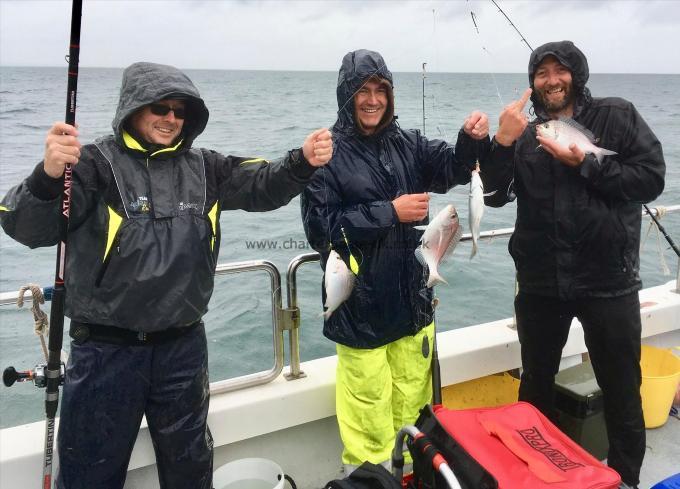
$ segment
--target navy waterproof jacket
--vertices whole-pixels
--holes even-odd
[[[323,269],[332,246],[348,264],[350,251],[360,265],[351,296],[324,322],[324,335],[333,341],[355,348],[375,348],[417,332],[433,320],[432,291],[426,287],[427,274],[415,258],[414,252],[422,233],[413,226],[426,224],[427,220],[417,223],[400,223],[391,202],[400,195],[427,192],[444,193],[457,184],[470,182],[470,170],[490,145],[489,140],[478,142],[461,132],[455,148],[443,140],[427,140],[418,130],[402,130],[394,120],[379,133],[369,136],[360,135],[355,125],[353,96],[368,78],[375,75],[392,83],[392,76],[380,55],[371,51],[362,50],[349,53],[343,59],[337,86],[338,118],[332,129],[335,142],[333,158],[326,167],[317,173],[303,193],[301,202],[303,223],[308,241],[321,255],[321,265]]]
[[[532,96],[536,117],[513,146],[503,147],[495,142],[487,160],[483,162],[481,175],[486,193],[496,193],[485,198],[485,204],[497,208],[517,198],[517,218],[514,233],[509,243],[509,250],[515,262],[520,290],[527,293],[556,297],[567,300],[585,297],[614,297],[640,290],[639,256],[642,203],[650,202],[663,192],[665,167],[661,144],[631,103],[621,98],[592,98],[586,84],[589,74],[586,58],[570,41],[545,44],[532,53],[529,65],[529,79],[532,86],[535,72],[546,55],[552,55],[571,71],[573,90],[576,95],[573,118],[598,138],[596,145],[619,153],[604,158],[600,164],[593,154],[588,154],[580,167],[572,168],[553,158],[549,153],[538,147],[535,125],[550,118],[535,92]]]

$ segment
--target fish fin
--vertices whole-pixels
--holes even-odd
[[[419,263],[420,263],[423,268],[427,267],[427,264],[423,255],[422,246],[422,245],[416,248],[414,252],[416,258]]]
[[[613,155],[617,155],[618,153],[604,148],[600,148],[598,147],[597,149],[593,151],[593,153],[597,159],[598,163],[601,163],[604,157],[604,156]]]
[[[494,195],[496,192],[497,194],[497,190],[492,191],[487,193],[484,193],[483,196],[486,197]]]
[[[440,260],[440,264],[446,262],[453,253],[457,245],[462,237],[463,231],[463,226],[460,224],[457,230],[452,238],[451,243],[442,256]]]
[[[444,284],[448,285],[448,283],[444,278],[439,275],[437,271],[434,271],[430,273],[427,284],[427,287],[430,288],[438,284]]]
[[[582,133],[588,138],[591,143],[595,144],[597,141],[597,139],[593,133],[589,129],[577,122],[573,119],[568,117],[560,117],[558,120]]]
[[[335,310],[328,310],[328,309],[323,312],[319,314],[319,317],[323,317],[325,321],[328,320]]]
[[[417,230],[423,231],[428,227],[425,225],[419,225],[417,226],[413,226],[413,228]]]
[[[474,240],[473,242],[472,249],[470,256],[470,261],[476,255],[478,248],[477,244]]]

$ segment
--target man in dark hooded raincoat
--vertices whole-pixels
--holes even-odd
[[[414,424],[419,410],[431,400],[430,368],[433,333],[432,289],[426,288],[427,273],[415,258],[414,252],[423,233],[413,225],[427,223],[429,192],[444,193],[455,185],[469,182],[477,159],[489,150],[487,115],[476,112],[469,116],[455,147],[441,140],[427,140],[418,130],[403,130],[395,123],[392,75],[380,54],[365,49],[347,53],[342,62],[337,85],[338,118],[332,129],[335,143],[334,156],[323,172],[318,172],[302,195],[302,218],[308,241],[321,255],[321,265],[324,269],[331,248],[338,252],[356,275],[354,287],[350,297],[324,321],[324,335],[337,343],[336,411],[344,449],[342,459],[347,474],[362,462],[383,463],[389,460],[396,432],[406,424]]]
[[[608,465],[618,471],[624,483],[631,487],[637,486],[645,448],[645,435],[640,396],[640,345],[641,341],[639,255],[641,219],[641,205],[658,197],[664,188],[665,166],[661,144],[631,103],[620,98],[593,98],[586,86],[589,73],[587,61],[583,53],[569,41],[547,43],[533,51],[529,64],[530,87],[521,100],[510,105],[500,116],[500,123],[489,158],[483,162],[481,174],[486,192],[497,192],[485,198],[487,205],[498,207],[517,198],[517,223],[508,247],[516,266],[519,291],[514,301],[523,367],[519,398],[531,402],[554,420],[553,384],[572,320],[575,316],[581,322],[595,375],[603,393],[605,417],[609,441]],[[598,146],[616,152],[600,161],[593,155],[573,146],[566,148],[536,134],[535,125],[562,117],[571,118],[595,134]],[[527,127],[527,118],[521,110],[531,94],[537,120]]]
[[[325,164],[333,154],[329,131],[322,129],[311,134],[300,149],[294,149],[278,161],[228,156],[204,149],[192,148],[192,142],[205,129],[209,112],[193,83],[184,73],[170,66],[142,62],[131,65],[124,72],[118,108],[112,124],[113,134],[81,147],[76,127],[56,122],[47,135],[45,157],[26,180],[9,191],[0,205],[0,219],[7,234],[32,248],[57,244],[61,194],[65,164],[74,164],[66,268],[66,315],[70,317],[71,350],[65,378],[57,443],[60,463],[57,485],[59,489],[118,489],[124,486],[127,467],[142,417],[146,416],[157,459],[161,489],[212,489],[212,440],[207,424],[209,395],[206,335],[202,321],[211,295],[220,242],[220,211],[234,209],[263,212],[285,205],[304,188],[318,166]]]

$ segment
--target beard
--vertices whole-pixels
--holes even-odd
[[[548,89],[545,88],[538,91],[539,98],[541,103],[549,113],[558,112],[566,108],[574,102],[574,95],[571,84],[563,87],[562,97],[558,99],[549,97],[548,93]]]

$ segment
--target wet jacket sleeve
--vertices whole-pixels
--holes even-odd
[[[316,169],[306,161],[300,148],[289,151],[284,157],[270,162],[261,158],[229,156],[224,156],[214,151],[205,151],[204,156],[216,173],[220,203],[222,209],[239,209],[258,212],[276,209],[285,205],[293,198],[298,195],[310,180]]]
[[[443,140],[429,140],[419,134],[421,152],[420,156],[423,166],[423,174],[425,185],[428,191],[439,193],[445,193],[455,185],[469,183],[471,176],[471,172],[475,167],[477,160],[481,160],[486,157],[490,149],[490,142],[489,138],[479,141],[475,140],[469,136],[461,129],[458,134],[457,141],[455,147]]]
[[[302,219],[305,232],[310,245],[317,251],[323,253],[328,251],[332,242],[334,248],[342,247],[344,241],[343,230],[350,243],[372,242],[385,235],[398,221],[395,210],[390,201],[384,200],[348,205],[343,205],[339,190],[334,177],[329,169],[321,169],[303,193],[301,201]]]
[[[512,187],[514,175],[514,165],[516,142],[509,146],[505,146],[501,145],[494,139],[491,144],[491,148],[486,154],[484,158],[480,159],[480,176],[484,186],[485,198],[484,196],[485,205],[492,207],[500,207],[516,199]]]
[[[64,185],[64,178],[55,179],[46,174],[41,161],[34,169],[30,176],[9,191],[0,204],[0,221],[5,232],[15,240],[31,248],[56,245],[60,237],[61,213],[61,195]],[[94,187],[95,179],[91,178],[92,166],[87,163],[88,147],[83,147],[80,162],[74,169],[72,179],[69,229],[74,229],[81,224],[88,212],[92,209],[96,191]]]
[[[643,203],[650,202],[660,195],[664,188],[665,164],[661,144],[649,127],[632,104],[628,103],[623,111],[622,117],[612,118],[621,124],[623,147],[617,149],[618,154],[606,157],[600,164],[593,154],[587,154],[585,159],[580,168],[580,174],[587,179],[589,186],[609,198],[628,202]]]

